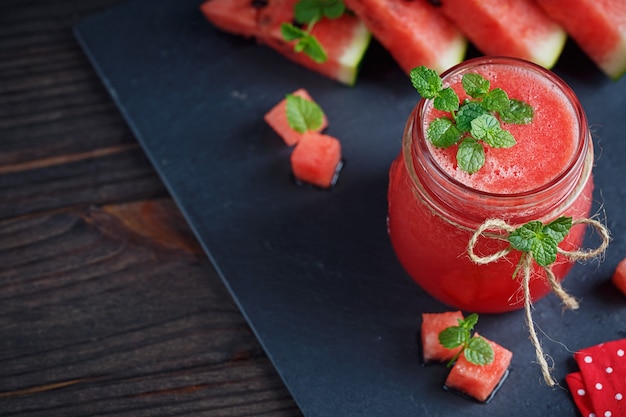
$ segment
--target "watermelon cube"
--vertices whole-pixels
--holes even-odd
[[[459,326],[459,321],[464,319],[463,315],[461,311],[450,311],[452,312],[434,313],[422,313],[421,335],[422,355],[424,363],[437,362],[449,362],[462,348],[461,346],[451,349],[444,347],[439,341],[439,333],[450,326]]]
[[[446,388],[455,390],[474,398],[479,401],[484,402],[488,401],[495,390],[506,375],[512,358],[512,352],[498,344],[485,338],[491,346],[494,352],[494,359],[492,363],[485,365],[478,365],[468,362],[464,355],[460,355],[450,372],[445,382]],[[476,332],[475,336],[479,336]]]
[[[288,122],[286,112],[286,97],[277,104],[264,115],[264,119],[272,128],[284,141],[289,146],[295,145],[301,138],[303,134],[298,132],[291,128]],[[293,92],[292,94],[303,98],[310,101],[314,101],[309,94],[306,89],[301,88]],[[321,127],[316,131],[320,132],[328,126],[328,121],[325,114],[323,120]]]
[[[341,146],[339,140],[331,136],[315,132],[306,132],[301,138],[295,147],[291,155],[291,164],[293,173],[296,179],[322,188],[329,188],[334,184],[341,166]]]
[[[626,295],[626,258],[619,262],[613,274],[612,279],[612,283],[620,290]]]

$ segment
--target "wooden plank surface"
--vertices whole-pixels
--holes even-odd
[[[0,416],[75,416],[98,415],[131,416],[298,416],[302,415],[275,371],[94,72],[72,34],[72,25],[82,18],[116,4],[118,0],[0,0]]]

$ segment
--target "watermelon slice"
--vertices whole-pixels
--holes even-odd
[[[459,325],[459,321],[464,319],[463,315],[461,311],[452,311],[440,313],[422,313],[421,335],[422,355],[424,363],[435,362],[448,362],[462,349],[461,345],[457,348],[451,349],[444,347],[439,341],[439,334],[446,328]]]
[[[440,0],[441,5],[439,9],[453,22],[484,55],[500,55],[521,58],[534,62],[547,68],[551,68],[556,62],[564,47],[567,35],[564,29],[547,16],[545,12],[532,0]],[[567,7],[568,1],[562,0],[563,7]]]
[[[288,122],[286,113],[287,101],[285,97],[269,111],[264,115],[264,119],[272,128],[284,141],[289,146],[295,145],[301,138],[304,135],[292,129]],[[306,89],[301,88],[293,92],[292,94],[313,102],[314,101],[309,94]],[[328,125],[328,121],[325,114],[320,128],[315,131],[319,132],[323,131]]]
[[[494,352],[494,360],[490,364],[484,365],[476,365],[468,362],[464,355],[460,355],[447,377],[445,384],[445,388],[456,390],[472,397],[482,402],[488,401],[495,390],[506,375],[512,358],[512,352],[498,344],[485,338],[491,346]]]
[[[335,138],[331,136],[309,131],[303,135],[295,147],[291,155],[291,164],[293,173],[296,179],[322,188],[329,188],[334,184],[341,166],[341,146],[339,141]]]
[[[248,37],[254,37],[258,31],[257,26],[257,22],[259,18],[260,8],[255,7],[251,7],[252,3],[251,0],[210,0],[200,4],[200,9],[207,19],[217,27],[222,30],[237,35]]]
[[[536,0],[537,4],[553,19],[560,23],[581,48],[596,64],[602,70],[611,78],[616,80],[626,73],[626,2],[618,0]]]
[[[315,24],[312,33],[327,53],[328,59],[322,63],[317,63],[304,53],[294,52],[294,42],[288,42],[283,39],[281,28],[282,23],[292,23],[294,19],[293,7],[298,0],[269,0],[256,2],[251,0],[207,0],[199,7],[206,18],[221,30],[243,36],[256,38],[258,42],[274,49],[289,59],[307,68],[348,85],[355,83],[360,63],[370,42],[371,35],[361,20],[348,12],[336,19],[322,19]]]
[[[442,72],[463,60],[466,52],[467,42],[464,36],[439,11],[428,4],[426,0],[418,1],[396,0],[344,0],[347,7],[363,20],[376,39],[387,49],[398,64],[407,74],[416,66],[424,65],[437,71]]]
[[[612,283],[621,291],[626,295],[626,259],[619,262],[613,274],[612,279]]]

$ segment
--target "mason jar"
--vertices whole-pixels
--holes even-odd
[[[516,271],[521,253],[515,250],[488,264],[477,264],[468,256],[468,243],[478,228],[488,219],[499,219],[517,227],[536,219],[545,224],[562,216],[585,218],[589,216],[592,204],[593,181],[592,177],[593,147],[584,111],[573,91],[554,73],[527,61],[502,57],[481,57],[461,63],[442,74],[444,86],[452,86],[463,100],[461,76],[466,73],[479,73],[489,80],[492,88],[501,87],[513,98],[528,102],[534,108],[534,118],[530,124],[501,124],[515,136],[517,144],[507,149],[485,147],[485,166],[472,175],[464,172],[455,164],[453,148],[443,149],[433,146],[427,138],[427,125],[440,111],[433,109],[432,100],[421,100],[412,111],[406,124],[400,154],[391,166],[388,194],[388,232],[397,257],[408,274],[432,297],[452,307],[470,312],[497,313],[518,309],[524,306],[524,297]],[[544,271],[533,263],[530,284],[531,299],[535,302],[551,290]],[[474,252],[487,256],[508,247],[507,239],[496,239],[481,235],[474,248]],[[559,247],[570,251],[580,248],[585,232],[585,225],[574,225]],[[551,267],[558,281],[564,279],[573,263],[559,254]]]

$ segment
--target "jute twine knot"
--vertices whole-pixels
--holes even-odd
[[[541,368],[544,379],[551,388],[557,384],[551,374],[551,370],[536,333],[531,314],[532,304],[529,285],[533,266],[533,260],[531,252],[523,252],[519,263],[514,272],[513,277],[521,275],[521,286],[523,291],[524,299],[525,320],[529,330],[531,342],[535,349],[536,358]],[[475,253],[476,244],[481,237],[500,240],[508,242],[508,235],[517,229],[501,219],[488,219],[474,232],[468,244],[468,253],[472,261],[478,264],[489,264],[507,256],[514,249],[510,246],[491,255],[481,256]],[[572,225],[583,224],[594,228],[597,232],[601,239],[601,244],[594,249],[567,251],[557,247],[557,252],[573,262],[594,259],[602,255],[608,246],[610,239],[609,231],[604,225],[595,219],[584,218],[571,221]],[[579,305],[577,300],[566,292],[556,278],[550,265],[542,266],[551,289],[559,298],[566,309],[577,309]]]

